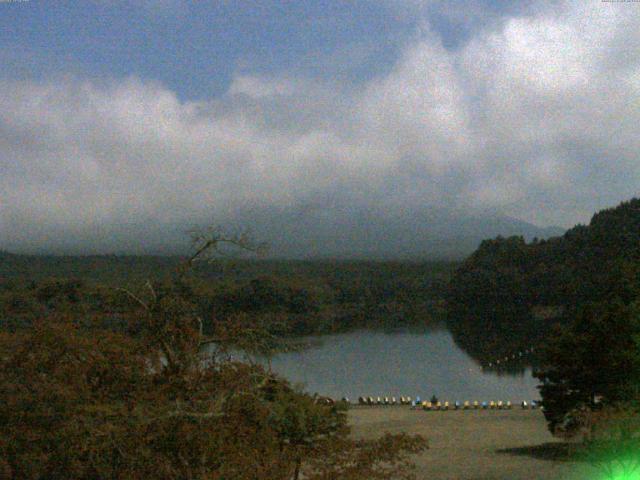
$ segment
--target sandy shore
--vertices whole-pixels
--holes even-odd
[[[547,429],[543,414],[538,410],[523,410],[519,408],[507,411],[496,410],[429,412],[402,407],[352,408],[349,413],[354,436],[365,437],[379,436],[382,432],[421,434],[428,439],[431,448],[416,458],[418,480],[512,480],[565,479],[569,480],[598,479],[598,472],[587,464],[566,461],[567,445],[551,436]]]

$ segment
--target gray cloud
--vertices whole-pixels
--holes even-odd
[[[388,72],[360,85],[341,86],[328,80],[284,72],[271,75],[238,74],[224,96],[205,102],[184,102],[162,85],[134,78],[101,82],[73,76],[50,81],[0,80],[0,245],[15,249],[78,248],[90,241],[96,250],[125,250],[138,243],[157,246],[179,238],[179,229],[190,224],[226,221],[247,208],[288,208],[315,202],[350,204],[402,211],[428,206],[467,212],[491,211],[537,223],[570,225],[585,220],[594,211],[636,194],[640,174],[638,125],[640,121],[640,11],[631,4],[585,2],[560,4],[504,19],[497,28],[479,29],[465,44],[451,51],[427,28],[413,38]]]

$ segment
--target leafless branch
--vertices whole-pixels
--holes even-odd
[[[207,229],[195,228],[189,232],[195,249],[194,253],[179,267],[179,273],[181,277],[194,266],[193,265],[207,255],[226,256],[227,254],[219,248],[222,245],[227,245],[238,248],[244,251],[260,254],[266,250],[266,244],[262,243],[258,243],[253,240],[250,232],[246,231],[236,234],[231,234],[225,233],[219,228],[209,228]]]
[[[152,284],[150,280],[146,280],[146,285],[150,292],[153,298],[154,302],[154,304],[157,300],[157,296]]]
[[[124,288],[116,288],[116,291],[121,291],[125,293],[131,298],[133,299],[139,304],[146,310],[147,310],[148,312],[149,308],[148,304],[143,301],[138,297],[134,294],[128,290]]]

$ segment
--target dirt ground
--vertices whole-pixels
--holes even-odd
[[[599,474],[589,464],[566,461],[568,444],[557,440],[548,433],[542,412],[538,410],[523,410],[519,408],[511,410],[423,411],[398,406],[392,407],[352,408],[348,414],[355,436],[367,438],[380,435],[385,432],[398,433],[421,434],[429,440],[429,449],[416,458],[418,479],[441,480],[556,480],[598,480]]]

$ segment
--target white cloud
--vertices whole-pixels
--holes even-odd
[[[280,75],[237,75],[224,97],[205,102],[183,102],[162,85],[133,78],[108,83],[70,78],[48,82],[0,80],[0,245],[37,245],[67,235],[88,238],[121,232],[123,238],[145,221],[165,225],[223,219],[247,205],[288,206],[325,198],[394,208],[430,205],[461,209],[488,209],[542,223],[572,224],[596,210],[635,194],[640,176],[637,97],[640,90],[640,13],[612,3],[570,3],[505,20],[499,29],[481,30],[465,45],[454,51],[446,50],[428,29],[407,46],[390,71],[358,88],[342,89],[323,80]]]
[[[262,99],[274,97],[278,97],[298,95],[303,94],[304,83],[296,80],[278,78],[271,80],[249,75],[240,75],[234,78],[228,90],[229,95],[244,95],[252,99]]]

